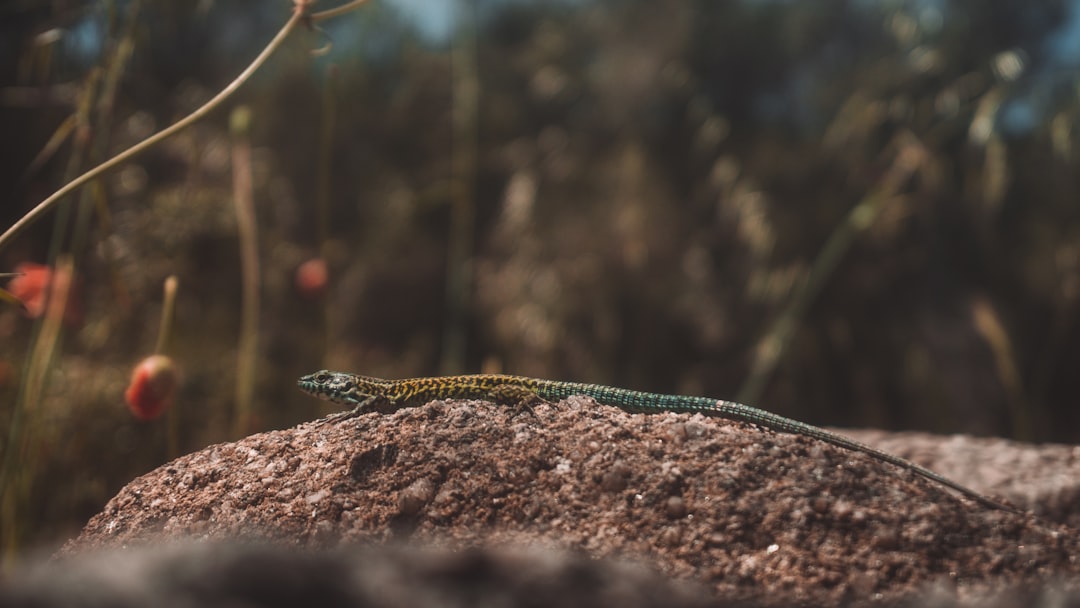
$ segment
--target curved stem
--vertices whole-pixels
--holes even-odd
[[[369,0],[354,0],[343,5],[310,15],[310,22],[317,23],[326,19],[338,16],[351,11],[366,3]]]
[[[0,236],[0,249],[7,245],[13,238],[38,219],[61,199],[85,184],[149,148],[193,124],[213,110],[243,85],[281,44],[297,25],[307,18],[306,11],[298,9],[266,47],[240,75],[210,100],[184,118],[156,134],[138,143],[121,153],[93,168],[66,184],[27,213]]]

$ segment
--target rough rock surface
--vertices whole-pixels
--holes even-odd
[[[1040,516],[1015,514],[986,508],[893,466],[813,440],[697,415],[633,415],[577,397],[552,405],[538,405],[530,413],[476,401],[437,402],[391,414],[319,421],[211,447],[176,460],[128,484],[61,554],[175,538],[261,537],[312,548],[359,542],[410,542],[451,549],[476,546],[551,547],[641,563],[665,575],[705,585],[719,598],[770,604],[855,602],[901,598],[929,588],[967,598],[996,588],[1077,581],[1080,540],[1071,528]],[[916,460],[963,483],[1063,521],[1074,521],[1077,501],[1075,449],[1056,446],[1039,458],[1040,448],[993,440],[901,438],[859,432],[858,438]],[[1056,468],[1056,483],[1047,495],[1026,482]],[[971,472],[946,463],[946,457],[983,464]]]

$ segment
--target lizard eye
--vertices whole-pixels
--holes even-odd
[[[331,379],[331,374],[326,371],[322,371],[315,374],[314,381],[319,384],[327,384]]]

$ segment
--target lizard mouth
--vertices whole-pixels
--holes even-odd
[[[332,383],[333,376],[326,370],[302,376],[297,382],[298,388],[303,392],[316,397],[334,399],[339,391],[334,390]]]
[[[324,370],[303,376],[297,382],[298,388],[302,391],[317,398],[336,403],[357,405],[362,399],[363,395],[358,395],[357,387],[348,375]]]

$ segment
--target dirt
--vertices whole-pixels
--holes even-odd
[[[1076,522],[1078,465],[1075,447],[1029,446],[1000,440],[868,432],[848,433],[874,445],[911,458],[966,485],[1034,511],[1024,515],[986,508],[896,467],[810,439],[698,415],[631,415],[577,396],[562,402],[521,411],[476,401],[437,402],[391,414],[318,421],[210,447],[178,459],[131,482],[60,551],[61,556],[172,539],[261,538],[309,549],[408,543],[449,550],[478,547],[551,549],[634,562],[667,577],[704,586],[715,598],[775,605],[856,603],[896,600],[929,590],[963,599],[998,590],[1077,582],[1078,538],[1068,524]]]

